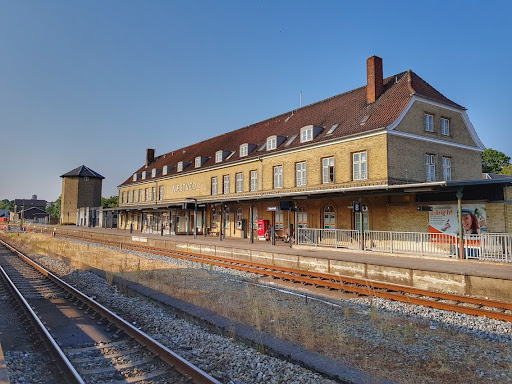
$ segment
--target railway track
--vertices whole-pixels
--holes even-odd
[[[0,239],[0,269],[4,283],[0,291],[9,293],[11,297],[23,306],[25,312],[30,318],[30,328],[36,330],[51,356],[48,370],[56,382],[75,383],[182,383],[217,384],[221,383],[130,324],[89,297],[78,291]]]
[[[141,245],[129,244],[70,235],[59,234],[58,237],[73,239],[125,249],[150,253],[208,264],[257,274],[293,282],[358,294],[358,295],[371,296],[444,310],[485,317],[503,321],[512,322],[512,303],[508,303],[440,292],[431,291],[400,285],[323,273],[308,271],[249,262],[214,256],[203,255],[173,250],[169,250]]]

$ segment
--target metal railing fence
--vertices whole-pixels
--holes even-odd
[[[415,254],[419,256],[430,255],[452,257],[459,257],[459,239],[457,235],[451,234],[416,232],[379,231],[364,231],[364,250],[394,253]],[[507,262],[512,262],[512,234],[498,233],[484,233],[482,234],[464,236],[464,259],[471,259]],[[360,249],[361,233],[356,230],[332,229],[298,228],[298,244],[338,248]]]
[[[417,254],[421,256],[426,255],[453,256],[457,255],[458,236],[450,234],[440,234],[417,232],[374,231],[365,231],[364,236],[364,249],[369,250],[394,253],[410,253]]]
[[[307,245],[322,246],[340,248],[349,248],[358,249],[360,245],[360,232],[355,230],[329,229],[299,228],[298,231],[298,244]]]

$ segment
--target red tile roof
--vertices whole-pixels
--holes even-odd
[[[160,170],[166,165],[174,167],[167,174],[185,174],[196,169],[193,161],[198,156],[210,158],[201,166],[201,170],[215,165],[215,152],[219,150],[236,151],[234,155],[221,164],[232,163],[248,158],[260,156],[270,153],[281,152],[310,144],[368,132],[389,126],[397,119],[414,94],[457,108],[464,109],[463,107],[448,99],[411,70],[384,79],[384,91],[373,104],[367,104],[366,93],[366,86],[335,96],[239,129],[156,157],[154,162],[147,167],[143,166],[134,173],[147,172],[146,180],[138,178],[138,182],[166,177],[160,172],[155,178],[151,178],[151,171],[154,167]],[[256,144],[258,149],[265,143],[267,138],[273,135],[284,136],[288,139],[276,149],[271,151],[259,151],[255,149],[247,157],[239,158],[239,146],[245,143]],[[285,148],[285,143],[294,135],[298,135],[301,128],[309,124],[325,128],[314,140],[306,143],[300,143],[300,135],[289,146]],[[179,161],[190,164],[181,172],[176,172],[176,166]],[[326,135],[327,131],[335,124],[339,124],[331,135]],[[128,185],[134,183],[131,175],[122,185]],[[369,116],[365,124],[361,125],[361,121],[365,116]]]

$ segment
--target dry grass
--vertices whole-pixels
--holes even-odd
[[[375,347],[346,332],[346,325],[364,321],[371,325],[382,337],[397,343],[413,345],[421,340],[421,334],[431,333],[426,323],[413,323],[381,314],[374,306],[370,304],[369,313],[363,319],[356,309],[350,306],[335,310],[329,315],[321,315],[315,310],[317,303],[298,297],[292,297],[248,284],[226,283],[225,279],[211,272],[206,264],[203,269],[192,269],[146,259],[130,254],[53,238],[38,234],[11,237],[11,241],[28,248],[30,252],[54,257],[59,254],[71,259],[74,266],[84,269],[86,265],[103,270],[110,285],[116,275],[211,310],[219,314],[296,343],[307,348],[400,383],[479,383],[482,379],[475,374],[475,366],[485,370],[487,361],[474,356],[466,356],[459,360],[452,361],[443,343],[424,360],[411,358],[384,344]],[[443,339],[455,339],[462,343],[475,344],[474,338],[469,335],[438,329],[436,334]],[[495,349],[497,345],[478,339],[480,350]]]

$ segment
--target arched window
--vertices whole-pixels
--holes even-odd
[[[298,228],[306,228],[308,227],[307,212],[305,207],[303,206],[299,206],[297,210],[297,222]]]
[[[335,212],[334,208],[330,205],[328,205],[324,207],[323,214],[323,228],[326,229],[335,229]]]

